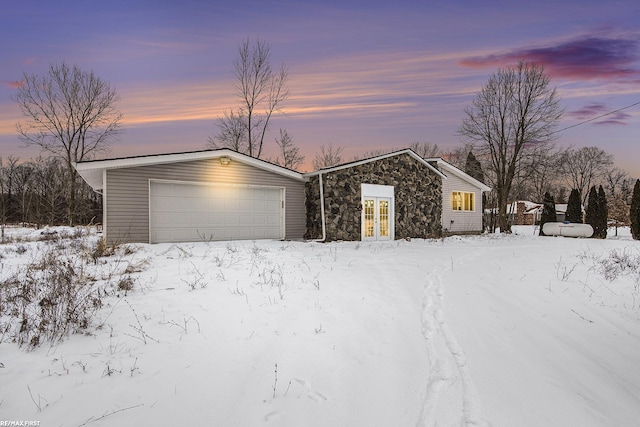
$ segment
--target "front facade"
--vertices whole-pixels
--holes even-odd
[[[405,238],[427,238],[439,236],[444,232],[482,231],[482,193],[487,187],[440,159],[427,161],[408,149],[303,174],[227,149],[81,162],[75,165],[81,176],[97,191],[103,194],[103,223],[106,240],[110,243],[142,242],[152,243],[222,240],[288,239],[293,240],[391,240]]]
[[[139,157],[80,163],[75,167],[91,186],[103,194],[104,233],[109,243],[130,242],[156,243],[169,242],[250,239],[302,239],[305,231],[304,212],[304,177],[299,173],[228,150],[215,150],[199,152]]]
[[[442,180],[446,177],[434,167],[410,150],[403,150],[398,152],[348,164],[320,170],[306,175],[310,179],[306,185],[306,202],[307,222],[305,239],[337,240],[390,240],[404,238],[427,238],[441,235],[442,191]]]

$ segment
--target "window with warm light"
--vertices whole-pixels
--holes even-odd
[[[471,192],[462,192],[454,191],[452,194],[452,209],[455,211],[475,211],[475,193]]]

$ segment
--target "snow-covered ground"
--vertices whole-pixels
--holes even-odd
[[[30,351],[5,340],[0,346],[0,421],[40,421],[41,426],[158,426],[181,425],[237,426],[271,425],[276,426],[637,426],[640,420],[640,244],[630,239],[628,229],[605,240],[538,237],[530,227],[519,227],[513,235],[491,235],[377,243],[312,243],[265,241],[249,242],[136,245],[86,266],[94,279],[112,283],[122,274],[134,279],[134,290],[126,292],[105,283],[106,295],[89,334],[74,334],[55,346],[44,344]],[[53,245],[65,250],[63,241],[19,242],[0,246],[3,280]]]

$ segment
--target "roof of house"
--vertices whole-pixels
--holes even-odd
[[[83,179],[95,190],[102,190],[103,184],[103,174],[105,170],[171,163],[220,158],[227,157],[234,161],[247,164],[301,181],[305,179],[302,173],[259,159],[226,148],[224,149],[207,150],[188,152],[160,154],[115,158],[109,159],[84,161],[75,163],[74,166]]]
[[[403,154],[407,154],[444,179],[446,179],[446,175],[441,172],[427,161],[410,149],[404,149],[364,159],[350,162],[334,166],[323,168],[316,171],[305,173],[304,176],[314,176],[326,173],[345,169],[388,158]]]
[[[507,208],[507,213],[517,213],[517,203],[524,203],[525,207],[523,214],[536,214],[543,210],[543,203],[537,203],[529,201],[521,201],[512,202]],[[555,209],[556,213],[564,214],[567,210],[567,204],[563,204],[555,203]]]
[[[465,172],[456,167],[450,163],[441,158],[427,158],[426,161],[429,162],[435,162],[439,168],[443,169],[445,173],[449,173],[455,175],[460,178],[466,181],[472,185],[478,188],[483,192],[487,191],[491,191],[491,188],[479,181],[474,178]]]
[[[135,156],[76,162],[74,166],[83,179],[95,190],[102,190],[103,184],[103,174],[106,170],[181,162],[228,157],[233,160],[296,179],[304,181],[307,177],[349,168],[403,154],[407,154],[444,179],[448,172],[455,175],[484,191],[491,191],[489,187],[447,162],[440,158],[424,159],[410,149],[404,149],[364,159],[324,168],[312,172],[302,173],[228,149],[220,149]]]

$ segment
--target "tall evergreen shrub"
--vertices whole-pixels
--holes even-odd
[[[581,197],[580,193],[578,189],[573,189],[570,194],[567,207],[566,213],[565,220],[571,223],[583,223],[583,215],[582,210]]]
[[[543,205],[543,209],[541,217],[539,235],[544,237],[543,227],[545,223],[550,222],[556,222],[557,218],[555,206],[555,202],[553,197],[548,191],[544,195]]]
[[[631,231],[633,239],[640,240],[640,179],[635,182],[630,209],[630,213]]]
[[[594,185],[590,190],[588,195],[586,212],[585,221],[587,224],[591,225],[594,231],[592,238],[598,237],[598,215],[599,211],[598,202],[598,193]]]
[[[604,239],[607,237],[608,225],[608,206],[606,196],[602,185],[600,185],[598,191],[598,238]]]

